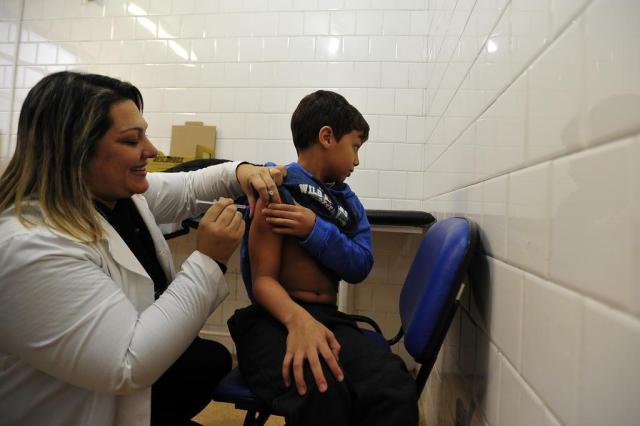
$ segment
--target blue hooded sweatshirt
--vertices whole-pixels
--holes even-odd
[[[300,246],[339,280],[355,283],[361,282],[369,273],[373,265],[371,230],[364,208],[355,194],[346,183],[339,183],[329,186],[318,181],[310,173],[297,163],[291,163],[286,166],[287,174],[278,190],[284,203],[291,204],[297,203],[312,210],[316,215],[316,221],[312,230],[306,238],[299,241]],[[242,276],[250,299],[255,302],[251,289],[252,283],[248,247],[248,239],[250,222],[246,211],[245,218],[247,226],[241,247],[241,264]]]

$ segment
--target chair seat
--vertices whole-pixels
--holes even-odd
[[[249,398],[255,398],[237,367],[231,370],[220,382],[213,393],[217,396],[221,396],[230,397],[232,394],[234,397]]]
[[[270,414],[281,415],[283,414],[271,409],[268,404],[256,397],[249,388],[238,367],[235,367],[226,375],[216,387],[214,391],[213,400],[220,402],[234,403],[237,409],[247,410],[250,414],[247,418],[252,417],[256,413],[262,413],[266,415],[265,422]],[[257,422],[256,424],[265,424]]]

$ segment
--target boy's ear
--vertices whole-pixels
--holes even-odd
[[[321,146],[325,148],[327,148],[330,146],[332,137],[333,137],[333,132],[331,127],[329,126],[323,126],[319,131],[318,136],[318,140]]]

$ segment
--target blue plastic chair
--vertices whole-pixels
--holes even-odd
[[[369,335],[388,347],[398,342],[404,337],[404,344],[408,353],[421,365],[416,377],[416,384],[419,395],[424,387],[435,362],[437,355],[455,314],[457,304],[464,287],[462,282],[468,270],[471,259],[475,251],[476,231],[473,223],[464,218],[453,217],[439,221],[430,227],[423,238],[404,282],[399,301],[401,324],[399,332],[391,339],[385,340],[378,325],[370,318],[352,314],[354,320],[371,325],[375,331],[365,330]],[[219,384],[214,393],[214,401],[234,403],[236,408],[248,411],[243,425],[263,425],[271,414],[280,415],[252,394],[237,368],[234,368]]]

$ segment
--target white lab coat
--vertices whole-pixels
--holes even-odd
[[[233,197],[242,194],[234,172],[238,163],[225,164],[187,173],[152,173],[148,175],[149,189],[145,194],[132,197],[151,234],[159,261],[171,285],[155,302],[153,282],[117,232],[105,220],[106,238],[95,244],[86,244],[44,226],[24,227],[9,209],[0,214],[0,425],[148,425],[150,420],[150,387],[187,347],[211,313],[228,294],[227,284],[217,263],[196,250],[184,263],[180,273],[175,274],[169,249],[156,223],[178,222],[202,211],[206,206],[196,206],[195,199],[211,200],[223,195]]]

